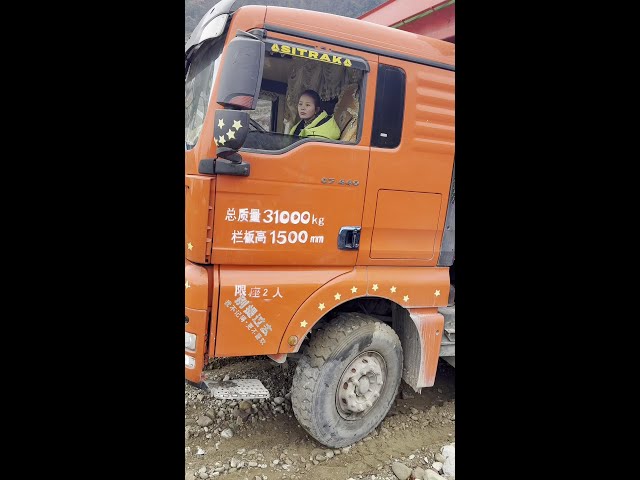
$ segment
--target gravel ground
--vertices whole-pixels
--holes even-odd
[[[210,379],[259,378],[272,395],[268,400],[237,401],[213,399],[206,392],[185,384],[185,479],[222,478],[255,480],[304,479],[332,480],[365,479],[369,480],[423,479],[434,480],[455,479],[455,369],[441,360],[435,385],[417,394],[403,382],[394,406],[378,428],[362,441],[343,449],[328,449],[309,436],[297,423],[290,403],[290,389],[295,366],[290,360],[280,366],[264,356],[215,360],[207,373]]]

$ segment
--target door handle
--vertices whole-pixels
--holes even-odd
[[[360,237],[361,227],[350,226],[348,227],[341,227],[338,237],[338,248],[341,250],[358,250],[359,248]]]

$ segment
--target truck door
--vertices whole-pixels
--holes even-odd
[[[451,184],[455,151],[454,104],[455,72],[447,69],[380,56],[379,61],[376,101],[372,131],[370,165],[360,250],[358,263],[364,265],[435,266],[438,260]]]
[[[257,111],[251,112],[251,131],[240,153],[244,161],[250,164],[250,176],[217,175],[212,250],[212,263],[224,265],[246,265],[355,266],[358,253],[357,245],[361,224],[369,160],[369,147],[377,68],[376,56],[357,51],[288,36],[269,33],[265,40],[266,52],[260,98]],[[323,110],[335,114],[342,127],[338,141],[312,137],[298,139],[284,132],[295,125],[298,96],[306,88],[316,89],[323,98]],[[216,142],[224,141],[227,126],[216,126]]]

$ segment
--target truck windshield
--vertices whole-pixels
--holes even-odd
[[[219,38],[213,41],[209,41],[202,45],[196,53],[189,67],[185,81],[185,148],[190,149],[194,147],[199,138],[208,106],[212,89],[218,69],[221,54],[224,43],[224,38]]]

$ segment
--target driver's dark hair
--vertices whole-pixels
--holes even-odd
[[[322,109],[322,103],[321,99],[319,95],[316,91],[309,89],[310,90],[306,90],[301,93],[299,98],[303,95],[307,95],[311,97],[314,101],[315,107],[318,107]]]

